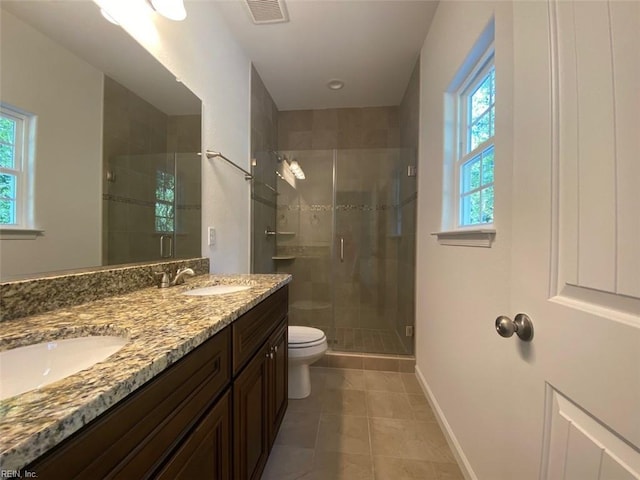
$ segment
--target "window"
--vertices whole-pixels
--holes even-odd
[[[30,195],[32,171],[33,136],[35,128],[35,120],[34,116],[2,104],[0,108],[0,228],[31,228],[33,215],[32,196]]]
[[[495,123],[495,70],[492,54],[484,56],[480,69],[475,69],[463,84],[458,97],[458,127],[459,149],[456,162],[458,215],[458,227],[465,227],[477,225],[492,224],[494,220],[494,145]]]
[[[157,170],[156,175],[156,191],[155,214],[155,228],[157,232],[173,232],[175,228],[175,212],[174,208],[175,188],[175,175],[161,170]]]
[[[496,98],[496,74],[494,58],[495,23],[493,17],[468,52],[444,93],[443,98],[443,189],[441,230],[433,233],[439,244],[452,246],[491,247],[496,235],[494,211],[494,176],[496,147],[495,142]]]

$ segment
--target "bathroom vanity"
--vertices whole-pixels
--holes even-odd
[[[195,277],[188,285],[162,290],[152,288],[46,314],[3,322],[3,342],[20,321],[27,329],[38,324],[42,327],[38,335],[60,331],[70,316],[82,315],[94,333],[101,325],[101,319],[111,319],[107,326],[129,335],[129,344],[104,362],[38,391],[30,392],[0,402],[0,430],[6,434],[0,442],[1,468],[35,473],[38,478],[156,478],[259,479],[287,407],[287,320],[289,275],[208,276]],[[189,289],[224,283],[250,285],[247,291],[224,295],[194,297],[183,294]],[[122,311],[122,322],[112,319],[117,305]]]

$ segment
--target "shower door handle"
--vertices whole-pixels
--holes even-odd
[[[343,264],[344,260],[344,239],[342,236],[340,239],[340,260]]]
[[[161,235],[160,238],[160,258],[171,258],[173,255],[173,239],[172,235]],[[165,253],[165,240],[168,240],[168,254]]]

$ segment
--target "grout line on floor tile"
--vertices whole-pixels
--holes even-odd
[[[375,478],[375,465],[373,453],[373,447],[371,431],[371,419],[369,416],[368,408],[367,410],[367,425],[369,441],[369,447],[371,462],[371,468],[373,475],[374,480]]]
[[[323,415],[323,411],[322,413],[323,407],[322,403],[321,401],[319,419],[317,426],[315,442],[312,457],[312,469],[315,469],[316,457],[318,451],[319,436]],[[322,385],[322,390],[321,395],[322,393],[323,397],[326,390],[326,376],[325,381]]]

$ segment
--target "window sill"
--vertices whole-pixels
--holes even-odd
[[[5,227],[0,229],[0,240],[34,240],[38,237],[44,235],[44,230],[39,229],[25,228],[9,228]]]
[[[436,236],[439,244],[444,245],[457,246],[480,247],[491,248],[496,233],[495,229],[484,228],[486,229],[470,229],[446,231],[435,232],[431,234]]]

